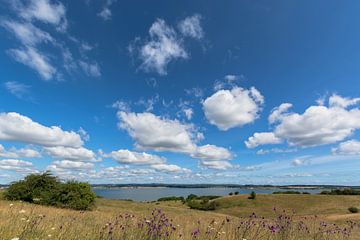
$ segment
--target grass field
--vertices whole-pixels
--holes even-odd
[[[95,239],[131,239],[135,240],[144,239],[220,239],[239,240],[272,239],[294,240],[309,239],[332,239],[360,239],[360,229],[356,225],[360,220],[360,214],[350,214],[347,209],[351,206],[360,207],[360,196],[291,195],[262,195],[258,194],[256,200],[247,199],[248,195],[227,196],[216,200],[219,205],[217,210],[204,212],[205,211],[192,210],[180,202],[164,202],[142,203],[127,201],[100,199],[96,199],[96,206],[94,210],[84,212],[40,206],[21,202],[12,202],[0,200],[0,239]],[[352,227],[350,237],[346,236]],[[273,212],[275,207],[278,213]],[[348,221],[352,221],[351,226]]]

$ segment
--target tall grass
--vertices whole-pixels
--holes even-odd
[[[135,211],[130,206],[128,211],[120,210],[115,207],[103,208],[99,211],[77,211],[47,207],[17,202],[0,201],[0,239],[47,239],[70,240],[74,239],[107,240],[172,240],[181,239],[185,240],[192,239],[206,240],[210,239],[243,240],[311,240],[333,240],[352,239],[352,233],[359,230],[357,222],[348,221],[340,225],[327,223],[315,216],[311,217],[304,217],[298,216],[293,212],[279,211],[274,209],[275,217],[269,218],[264,218],[253,213],[249,216],[240,218],[217,214],[211,215],[197,215],[197,211],[188,211],[195,214],[190,216],[176,214],[177,209],[169,207],[164,211],[160,209],[154,209],[153,206]]]

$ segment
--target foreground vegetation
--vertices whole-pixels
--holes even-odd
[[[31,204],[25,202],[0,200],[0,239],[11,239],[15,238],[24,239],[92,239],[132,240],[145,239],[151,240],[160,239],[194,239],[261,240],[300,240],[311,239],[315,240],[360,239],[360,232],[357,223],[360,219],[360,213],[351,214],[348,209],[351,206],[360,207],[360,196],[311,195],[271,194],[265,195],[257,194],[256,199],[248,199],[249,195],[228,196],[209,200],[209,202],[216,202],[217,207],[214,211],[206,212],[191,209],[180,201],[166,201],[147,203],[102,199],[98,198],[92,211],[77,211]]]
[[[12,183],[9,187],[3,194],[6,200],[18,200],[38,204],[78,210],[89,210],[93,206],[96,195],[93,193],[89,184],[75,181],[70,181],[63,183],[56,177],[52,176],[50,172],[46,172],[41,174],[31,174],[25,177],[25,179]]]

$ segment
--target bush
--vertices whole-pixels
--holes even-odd
[[[236,191],[235,190],[234,195],[238,195],[239,193],[240,192]]]
[[[91,208],[95,200],[96,196],[91,190],[90,184],[73,181],[62,183],[56,177],[51,175],[48,171],[42,174],[34,174],[28,175],[25,179],[11,184],[4,194],[4,198],[8,200],[21,200],[27,202],[39,204],[79,210],[86,210]]]
[[[250,194],[250,197],[249,195],[248,199],[255,200],[256,198],[256,194],[253,190]]]
[[[326,195],[360,195],[360,190],[357,190],[349,188],[347,189],[339,189],[328,191],[323,191],[319,194]]]
[[[233,194],[233,192],[230,192],[229,195],[232,196]]]
[[[215,210],[219,204],[214,201],[210,201],[208,199],[204,200],[200,200],[202,201],[196,200],[192,200],[186,203],[192,209],[200,210],[204,211],[208,211]]]
[[[180,201],[185,202],[185,201],[184,197],[180,196],[182,197],[173,196],[169,196],[171,197],[163,197],[158,199],[157,201]]]
[[[359,211],[359,209],[355,207],[349,207],[348,209],[350,213],[358,213]]]

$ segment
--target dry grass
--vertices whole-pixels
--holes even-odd
[[[360,221],[360,215],[347,213],[347,207],[352,206],[360,207],[360,196],[354,196],[276,195],[258,195],[256,200],[249,200],[244,194],[239,196],[225,197],[217,200],[220,204],[220,208],[214,212],[205,212],[189,209],[179,202],[141,203],[134,202],[102,199],[97,199],[96,208],[92,211],[82,212],[41,206],[19,202],[0,201],[0,239],[11,239],[15,237],[22,239],[65,239],[69,240],[76,239],[132,239],[136,240],[143,239],[149,239],[149,234],[137,223],[145,221],[144,217],[148,219],[153,209],[162,209],[173,222],[169,221],[176,230],[170,232],[170,236],[166,239],[194,239],[190,234],[199,228],[201,234],[195,239],[215,239],[241,240],[243,228],[237,230],[243,220],[237,217],[246,217],[253,212],[266,217],[269,221],[273,221],[275,216],[272,209],[275,205],[279,209],[295,209],[297,222],[303,217],[316,214],[320,216],[318,222],[322,219],[342,225],[348,220]],[[348,239],[343,236],[332,235],[328,238],[310,238],[297,232],[293,228],[289,229],[291,237],[272,235],[266,231],[267,235],[263,237],[259,236],[246,239],[282,239],[286,240],[315,239]],[[351,239],[360,239],[359,229],[354,229]],[[212,230],[211,234],[205,235],[205,232]],[[254,221],[260,221],[257,217]]]

